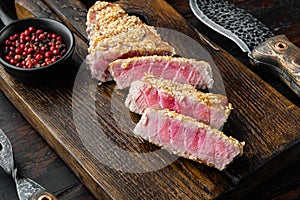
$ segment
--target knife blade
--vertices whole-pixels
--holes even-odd
[[[45,188],[40,185],[31,179],[29,178],[21,178],[17,176],[17,168],[15,168],[14,162],[14,158],[13,154],[12,145],[9,139],[4,132],[0,129],[0,167],[4,169],[4,171],[14,179],[17,191],[18,196],[20,200],[57,200],[57,198],[52,194],[46,191]]]
[[[272,71],[300,97],[300,49],[289,41],[287,37],[283,35],[276,35],[265,25],[252,15],[225,0],[190,0],[190,6],[192,11],[199,20],[215,31],[230,39],[240,47],[242,51],[247,53],[249,58],[255,66],[259,66],[268,71]]]

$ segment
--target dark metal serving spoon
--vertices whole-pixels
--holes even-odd
[[[4,1],[0,1],[0,17],[3,22],[5,26],[0,32],[0,62],[4,67],[7,72],[12,76],[22,81],[38,81],[50,78],[54,76],[56,79],[59,75],[63,75],[68,72],[69,68],[67,63],[70,59],[74,51],[75,47],[75,41],[74,36],[71,30],[63,24],[55,20],[47,18],[31,18],[16,20],[11,17],[4,4]],[[56,62],[51,64],[44,67],[25,69],[12,65],[7,62],[3,59],[4,49],[2,49],[4,45],[6,39],[13,34],[21,32],[28,28],[30,26],[34,26],[35,28],[45,30],[49,32],[55,33],[63,37],[63,41],[67,47],[66,53]]]

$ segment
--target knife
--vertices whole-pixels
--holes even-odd
[[[225,0],[190,0],[190,6],[194,14],[200,21],[219,33],[234,41],[242,50],[242,51],[247,53],[250,60],[253,65],[262,67],[268,71],[274,72],[286,84],[300,97],[300,49],[288,40],[287,36],[281,35],[276,35],[262,23],[253,16],[242,9],[237,7]]]
[[[15,183],[19,200],[57,200],[57,198],[52,194],[46,191],[44,187],[37,183],[33,180],[29,178],[21,178],[17,176],[17,169],[15,168],[13,154],[12,146],[10,141],[3,131],[0,128],[0,167],[9,175],[13,178]]]

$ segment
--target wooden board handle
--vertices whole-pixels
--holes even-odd
[[[271,67],[271,70],[274,70],[285,83],[300,97],[300,49],[290,42],[286,36],[282,35],[278,35],[269,39],[256,48],[252,52],[252,56],[257,62],[259,64],[261,63]]]

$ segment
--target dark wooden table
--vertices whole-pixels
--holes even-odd
[[[30,125],[10,102],[0,90],[0,127],[8,136],[11,140],[14,149],[15,161],[20,175],[32,178],[47,188],[61,199],[69,200],[74,199],[81,200],[95,199],[93,196],[77,178],[75,174],[71,171],[57,155]],[[300,2],[297,0],[284,0],[280,1],[272,0],[232,0],[230,1],[247,10],[259,18],[271,28],[276,34],[284,34],[300,48]],[[248,195],[248,199],[300,199],[300,160],[295,160],[295,163],[262,184]],[[182,1],[169,0],[168,2],[194,26],[209,38],[242,62],[247,66],[251,67],[245,55],[234,44],[223,37],[213,32],[198,21],[191,13],[186,0]],[[17,199],[13,182],[1,169],[0,171],[0,200],[12,200]],[[261,77],[298,106],[300,106],[299,99],[284,85],[277,79],[271,76],[257,72]],[[13,1],[9,0],[8,6],[13,14],[14,6]],[[91,4],[86,1],[87,6]]]

